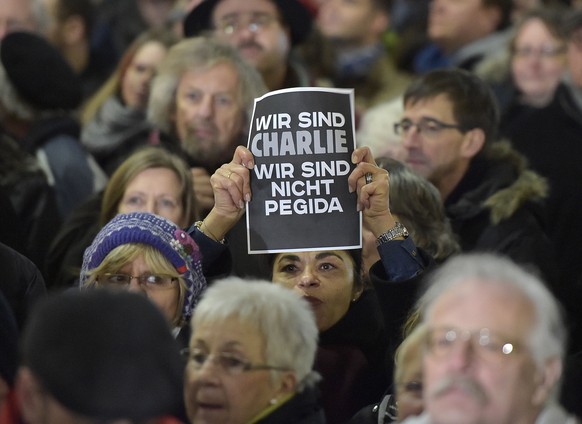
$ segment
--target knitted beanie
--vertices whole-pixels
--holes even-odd
[[[80,276],[82,287],[89,277],[88,273],[99,265],[111,251],[121,245],[132,243],[139,243],[149,245],[160,251],[176,270],[185,279],[187,291],[185,297],[182,313],[183,319],[189,319],[200,296],[207,284],[202,271],[201,254],[197,245],[188,233],[166,218],[148,212],[135,212],[126,214],[119,214],[101,229],[90,246],[85,251]]]

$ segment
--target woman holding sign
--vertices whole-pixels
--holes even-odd
[[[382,286],[382,294],[398,297],[398,306],[389,310],[381,309],[374,290],[363,287],[361,249],[279,253],[271,257],[272,280],[297,292],[309,303],[315,314],[319,332],[319,345],[315,369],[323,375],[322,390],[323,400],[328,422],[342,422],[348,419],[360,408],[378,400],[390,381],[390,373],[385,364],[392,364],[392,350],[400,340],[400,329],[414,301],[418,277],[431,261],[415,247],[405,227],[396,222],[389,209],[389,177],[387,171],[377,166],[368,147],[355,149],[351,159],[355,167],[348,178],[349,192],[357,192],[357,207],[363,214],[364,225],[375,235],[381,259],[371,269],[370,276],[375,286]],[[215,206],[203,221],[196,224],[197,229],[218,245],[245,212],[245,203],[251,201],[250,172],[254,165],[254,158],[248,149],[239,145],[231,162],[220,167],[211,178],[215,199]],[[390,322],[390,328],[386,328],[385,322]]]

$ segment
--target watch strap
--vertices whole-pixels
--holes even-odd
[[[384,243],[386,243],[399,237],[403,237],[406,239],[409,235],[409,233],[405,226],[399,222],[396,222],[394,227],[391,228],[385,232],[380,235],[376,240],[376,245],[378,246]]]

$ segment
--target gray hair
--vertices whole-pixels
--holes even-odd
[[[541,280],[537,276],[511,261],[510,259],[489,253],[474,253],[460,255],[450,259],[430,277],[428,289],[419,301],[423,321],[426,323],[436,300],[445,292],[468,282],[476,283],[481,286],[496,287],[502,287],[509,293],[517,293],[527,298],[533,307],[535,315],[535,322],[529,337],[529,349],[534,359],[539,367],[543,366],[546,360],[557,357],[562,360],[565,354],[567,334],[561,308],[557,301]]]
[[[317,347],[318,331],[313,313],[306,302],[292,291],[264,280],[246,280],[236,277],[228,277],[212,284],[205,292],[195,309],[191,324],[194,333],[197,326],[206,323],[216,324],[230,318],[235,318],[256,328],[264,341],[267,364],[288,368],[294,371],[298,382],[298,391],[317,383],[318,377],[312,370]]]
[[[175,133],[171,117],[175,110],[175,98],[178,85],[182,76],[185,72],[207,69],[217,64],[224,63],[231,64],[237,72],[239,79],[239,87],[244,113],[245,123],[249,124],[254,105],[254,99],[264,94],[267,90],[261,76],[256,69],[241,58],[236,49],[213,38],[201,37],[187,38],[173,46],[159,68],[157,76],[153,80],[148,110],[148,119],[160,129],[168,133]]]
[[[412,238],[417,246],[425,250],[438,262],[442,262],[450,256],[460,251],[460,247],[452,230],[443,205],[440,194],[434,185],[403,163],[388,157],[381,157],[376,159],[378,166],[389,171],[390,185],[390,209],[406,227],[410,232]]]

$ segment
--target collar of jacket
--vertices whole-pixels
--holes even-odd
[[[507,141],[499,141],[493,143],[486,151],[478,155],[473,159],[467,172],[445,203],[447,213],[451,216],[468,218],[477,215],[485,209],[489,209],[491,222],[497,224],[510,217],[527,202],[539,202],[548,196],[548,185],[546,180],[538,174],[527,168],[527,162],[524,156],[514,150]]]

